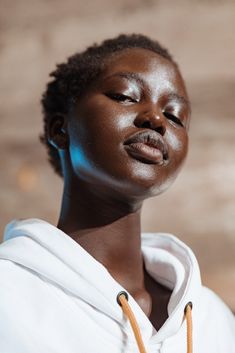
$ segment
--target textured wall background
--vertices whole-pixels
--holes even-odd
[[[112,3],[108,0],[94,0],[89,2],[70,0],[46,1],[28,0],[8,1],[1,1],[0,23],[1,113],[0,145],[1,157],[0,231],[2,235],[5,224],[13,218],[24,218],[33,217],[42,218],[56,224],[62,191],[62,182],[53,172],[47,163],[46,153],[37,139],[42,127],[39,100],[48,78],[48,73],[69,55],[93,42],[124,32],[140,32],[157,39],[169,48],[181,66],[191,98],[193,107],[193,118],[191,128],[191,143],[189,156],[183,172],[174,185],[167,193],[146,202],[143,212],[143,230],[172,232],[188,243],[196,253],[200,264],[204,283],[214,289],[235,311],[235,106],[234,102],[235,80],[235,1],[225,1],[121,0]]]

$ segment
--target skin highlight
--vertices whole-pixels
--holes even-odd
[[[160,328],[167,318],[167,305],[171,292],[166,288],[154,281],[145,269],[141,252],[141,209],[145,199],[158,195],[168,189],[179,173],[187,155],[190,107],[184,82],[176,66],[168,60],[155,53],[145,49],[134,48],[121,51],[107,59],[105,69],[99,77],[78,101],[70,116],[60,116],[50,122],[50,140],[59,151],[64,175],[64,191],[58,227],[69,235],[96,259],[105,266],[110,273],[135,299],[157,330]],[[141,154],[128,151],[123,143],[131,136],[142,131],[154,131],[168,148],[168,158],[163,163],[161,158],[155,163],[144,159]]]

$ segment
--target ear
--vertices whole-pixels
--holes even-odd
[[[67,149],[69,145],[69,137],[67,131],[67,121],[64,115],[60,114],[56,114],[51,120],[49,123],[48,128],[48,140],[51,145],[57,149]]]

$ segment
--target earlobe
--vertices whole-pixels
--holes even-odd
[[[48,140],[51,145],[57,149],[67,149],[69,145],[69,139],[67,131],[67,124],[66,117],[61,114],[58,114],[53,117],[49,123],[48,130]]]

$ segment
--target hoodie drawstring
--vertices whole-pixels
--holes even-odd
[[[193,353],[193,344],[192,329],[193,331],[192,322],[192,304],[190,301],[185,307],[185,315],[187,326],[187,353]]]
[[[139,327],[133,312],[131,309],[130,305],[128,303],[128,296],[126,292],[123,291],[118,294],[117,299],[118,302],[127,318],[129,319],[132,329],[134,333],[135,337],[139,350],[140,353],[147,353],[145,348],[144,345]]]
[[[117,301],[118,303],[121,307],[124,313],[129,320],[136,340],[138,347],[140,353],[147,353],[146,349],[145,348],[139,327],[133,312],[129,304],[128,303],[128,295],[124,290],[117,295]],[[192,304],[190,301],[185,307],[185,315],[187,326],[187,353],[193,353],[193,348],[192,350],[193,345],[192,340]]]

